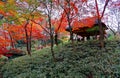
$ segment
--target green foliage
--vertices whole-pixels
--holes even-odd
[[[110,37],[109,35],[108,40],[114,40],[115,38],[116,37],[112,34],[110,34]]]
[[[0,56],[0,70],[1,68],[4,64],[5,64],[8,59],[6,56]]]
[[[94,26],[96,27],[89,28],[85,31],[87,32],[90,32],[99,31],[99,26]]]
[[[94,77],[95,78],[103,78],[107,77],[108,78],[117,77],[115,78],[120,77],[120,57],[119,59],[120,53],[120,41],[106,41],[105,44],[106,44],[105,48],[100,50],[99,43],[100,42],[94,41],[86,41],[88,42],[79,43],[75,43],[75,51],[74,53],[72,49],[72,45],[68,43],[60,46],[58,48],[57,45],[54,49],[56,53],[55,54],[57,58],[64,58],[63,61],[57,62],[53,62],[50,51],[50,48],[46,48],[40,51],[33,52],[32,57],[26,56],[21,57],[14,59],[6,64],[2,69],[3,74],[4,78],[84,78],[90,73],[92,73]]]

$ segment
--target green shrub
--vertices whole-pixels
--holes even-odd
[[[5,65],[2,67],[3,77],[6,78],[84,78],[90,74],[91,72],[94,77],[95,78],[106,78],[104,77],[110,78],[114,77],[115,78],[120,77],[120,57],[119,59],[120,53],[120,42],[118,41],[106,41],[105,44],[106,44],[105,48],[100,50],[100,48],[97,41],[89,41],[87,42],[75,44],[75,52],[73,52],[72,47],[70,44],[66,44],[62,46],[56,47],[55,48],[55,56],[60,58],[64,58],[63,61],[59,62],[53,62],[50,51],[50,48],[47,48],[40,51],[33,52],[32,57],[26,56],[16,58],[9,62]]]
[[[6,56],[1,55],[0,58],[0,70],[1,68],[4,64],[5,64],[8,59]]]

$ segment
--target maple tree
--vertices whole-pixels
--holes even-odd
[[[64,5],[61,5],[60,3],[60,5],[64,11],[63,10],[63,14],[65,14],[65,16],[67,19],[68,26],[70,30],[70,41],[71,39],[73,43],[73,39],[72,26],[71,25],[74,15],[77,14],[78,10],[75,4],[75,1],[68,0],[64,0],[62,4]]]
[[[55,28],[54,32],[55,30],[55,37],[54,35],[55,39],[55,44],[58,45],[58,33],[60,32],[64,32],[67,25],[67,18],[66,20],[64,13],[57,21],[55,18],[55,23],[54,24]]]
[[[8,25],[13,23],[13,20],[15,22],[16,17],[17,19],[17,12],[15,7],[16,5],[15,6],[15,1],[14,0],[10,0],[8,1],[0,1],[0,3],[3,5],[0,5],[1,13],[0,13],[3,17],[4,18],[0,21],[2,21],[1,24],[2,26],[7,27],[8,27]],[[14,47],[13,40],[13,39],[10,32],[8,32],[9,36],[11,40],[11,46]],[[7,24],[4,24],[5,23]]]
[[[17,1],[13,0],[9,0],[7,1],[0,1],[0,16],[1,22],[0,20],[0,25],[4,26],[4,30],[6,30],[7,31],[10,38],[10,47],[11,45],[14,49],[14,46],[18,40],[24,40],[26,43],[26,48],[28,52],[29,55],[31,55],[31,43],[32,39],[39,39],[43,38],[43,39],[47,36],[51,41],[51,50],[53,58],[55,58],[53,48],[54,44],[54,40],[55,40],[55,44],[58,45],[58,34],[64,32],[67,26],[69,27],[70,35],[70,40],[74,41],[73,40],[73,32],[76,28],[84,26],[91,27],[95,21],[96,18],[98,22],[100,29],[100,38],[101,46],[104,46],[103,40],[104,38],[103,25],[102,27],[101,21],[104,16],[105,11],[109,2],[110,2],[109,0],[103,1],[105,4],[102,10],[102,12],[99,8],[97,0],[93,1],[91,1],[95,3],[95,5],[90,4],[90,2],[90,0],[63,0],[65,1],[57,0],[40,0],[42,1],[34,0],[35,1],[29,0],[21,0]],[[119,3],[114,3],[114,7],[119,6]],[[87,22],[86,24],[84,20],[88,21]],[[91,15],[94,18],[90,18]],[[118,28],[119,30],[119,25]]]
[[[31,45],[32,31],[34,31],[33,35],[35,35],[33,36],[37,38],[41,38],[43,37],[41,33],[37,35],[35,32],[38,31],[40,32],[42,30],[38,30],[40,29],[36,27],[37,28],[33,27],[33,24],[29,21],[38,16],[40,16],[38,15],[40,14],[35,11],[38,5],[36,1],[31,1],[32,0],[26,1],[22,0],[17,2],[18,1],[10,0],[6,2],[1,2],[1,4],[4,4],[0,6],[1,10],[2,8],[1,13],[4,17],[6,23],[9,23],[5,25],[4,23],[5,30],[7,30],[9,34],[11,43],[11,45],[14,49],[14,46],[15,42],[21,39],[25,39],[24,40],[26,39],[27,48],[28,54],[32,55],[31,54],[30,52],[31,50]],[[29,6],[28,8],[26,8],[28,7],[23,5],[25,4]],[[33,2],[36,4],[31,5]],[[29,8],[33,8],[33,10],[32,10]],[[5,6],[6,8],[4,11]],[[19,26],[16,25],[18,24]]]
[[[40,14],[36,12],[36,10],[39,5],[36,1],[29,0],[27,1],[22,0],[17,2],[17,7],[19,8],[18,11],[20,11],[19,14],[20,16],[18,17],[22,20],[19,20],[23,23],[20,25],[22,25],[25,32],[26,44],[26,48],[29,55],[31,55],[31,45],[32,33],[33,23],[29,22],[38,16],[40,15]],[[25,3],[27,6],[24,6]],[[28,30],[29,25],[30,27]]]
[[[51,41],[51,52],[54,60],[56,60],[53,49],[54,43],[54,38],[55,38],[55,42],[57,45],[57,39],[56,38],[57,38],[56,34],[58,33],[59,29],[61,29],[61,24],[60,26],[61,21],[60,23],[58,19],[56,22],[56,19],[52,18],[52,16],[54,13],[54,11],[58,11],[59,10],[57,5],[53,5],[56,4],[56,1],[48,1],[44,0],[46,1],[40,1],[41,5],[40,7],[42,8],[40,9],[39,10],[45,13],[43,14],[45,17],[45,19],[43,20],[33,20],[31,21],[37,24],[41,26],[40,27],[44,30],[43,31],[47,32],[45,33],[48,34]],[[61,20],[62,21],[64,16],[63,15]],[[65,20],[64,22],[66,23]],[[65,30],[65,27],[64,28]]]

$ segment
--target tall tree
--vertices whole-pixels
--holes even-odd
[[[13,23],[13,20],[16,18],[17,14],[15,7],[16,5],[15,6],[15,1],[13,0],[5,1],[7,0],[3,1],[0,1],[0,3],[3,5],[0,5],[0,8],[2,13],[0,13],[3,19],[1,23],[3,23],[1,24],[3,29],[4,29],[3,24],[5,23],[7,23],[6,26],[9,24]],[[9,31],[9,36],[11,40],[11,46],[14,47],[13,40],[13,39],[10,32]],[[14,8],[13,9],[13,7],[14,7]]]
[[[96,10],[98,18],[97,20],[98,22],[100,34],[100,42],[102,49],[104,46],[104,32],[103,27],[101,23],[101,20],[104,15],[105,10],[107,5],[108,5],[109,0],[106,0],[105,3],[101,16],[100,14],[98,6],[98,4],[97,0],[95,0]]]
[[[65,16],[67,19],[69,29],[70,33],[70,39],[73,43],[73,38],[72,25],[72,21],[76,14],[77,14],[78,10],[75,4],[76,2],[77,1],[69,0],[64,0],[63,2],[61,1],[60,6],[61,6],[63,10],[63,14],[65,14]],[[62,6],[61,4],[61,2],[63,4]]]
[[[46,23],[47,28],[49,30],[50,40],[51,40],[51,53],[52,53],[52,57],[53,57],[54,61],[57,59],[55,58],[54,50],[53,50],[53,46],[54,46],[54,30],[52,25],[52,14],[53,14],[53,11],[54,9],[53,8],[54,8],[54,2],[52,0],[43,0],[43,1],[40,1],[41,4],[43,5],[41,6],[41,11],[43,11],[46,17],[47,16],[47,18],[46,18],[47,20],[46,20],[47,22],[45,22]],[[48,22],[48,23],[47,23]],[[45,30],[46,30],[46,29]]]
[[[37,11],[36,11],[39,5],[38,1],[36,0],[32,1],[34,0],[30,0],[24,1],[25,0],[21,0],[17,2],[18,11],[17,9],[18,13],[19,11],[19,16],[20,22],[24,23],[20,25],[23,25],[25,33],[26,39],[26,48],[29,55],[31,56],[31,40],[32,36],[31,38],[32,34],[32,24],[29,22],[39,16],[39,12],[38,14]],[[30,35],[28,32],[28,28],[27,30],[29,23],[31,27]]]

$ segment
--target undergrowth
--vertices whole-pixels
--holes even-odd
[[[92,78],[119,78],[120,76],[120,57],[119,59],[120,53],[120,41],[114,41],[110,40],[112,41],[105,41],[105,48],[101,49],[98,41],[91,41],[81,42],[75,43],[75,47],[74,51],[73,48],[71,44],[69,43],[64,44],[54,48],[56,58],[63,58],[63,61],[58,62],[54,62],[51,55],[50,49],[49,47],[42,50],[33,52],[32,57],[27,56],[24,56],[17,58],[14,59],[9,62],[2,67],[3,77],[6,78],[85,78],[91,75],[94,77]]]

